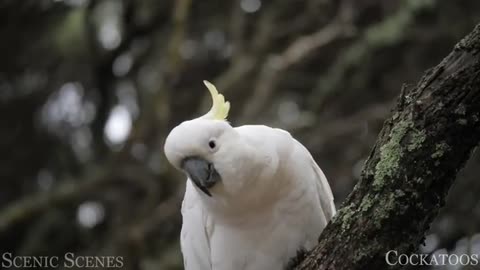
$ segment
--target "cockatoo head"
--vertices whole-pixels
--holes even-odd
[[[211,83],[204,81],[212,96],[213,104],[209,112],[204,116],[184,122],[174,128],[167,137],[164,148],[167,159],[173,166],[185,173],[200,191],[209,196],[233,194],[238,193],[245,185],[244,181],[255,173],[255,169],[243,170],[254,164],[254,149],[243,141],[237,132],[226,120],[230,105]]]

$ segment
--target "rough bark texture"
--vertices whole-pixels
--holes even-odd
[[[437,66],[427,72],[416,86],[404,86],[392,115],[386,122],[366,163],[360,180],[333,220],[322,233],[318,245],[295,269],[301,270],[322,269],[388,269],[384,255],[390,250],[396,250],[400,253],[413,252],[424,239],[424,235],[438,211],[443,205],[448,191],[455,179],[458,171],[464,166],[480,139],[480,24],[474,31],[457,44],[452,52]]]

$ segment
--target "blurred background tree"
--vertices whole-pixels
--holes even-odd
[[[82,255],[108,255],[125,256],[125,269],[183,269],[178,241],[181,223],[180,208],[185,179],[167,163],[163,154],[163,142],[170,129],[182,121],[199,116],[209,109],[208,92],[201,83],[203,79],[211,80],[232,104],[230,119],[233,125],[265,124],[286,129],[307,146],[329,179],[338,206],[352,189],[379,131],[403,83],[416,82],[425,69],[438,63],[459,39],[469,32],[480,19],[480,2],[475,0],[341,0],[277,0],[201,1],[185,0],[165,1],[143,0],[2,0],[0,4],[0,109],[1,114],[0,147],[2,154],[0,165],[0,252],[11,252],[17,255],[64,255],[67,251]],[[477,178],[480,172],[480,156],[476,154],[451,190],[447,204],[433,225],[424,245],[418,248],[423,252],[480,253],[480,183]]]

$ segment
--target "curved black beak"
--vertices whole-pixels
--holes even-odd
[[[201,158],[197,157],[189,157],[184,159],[181,166],[195,185],[208,196],[212,196],[208,189],[212,187],[222,179],[216,170],[213,164]]]

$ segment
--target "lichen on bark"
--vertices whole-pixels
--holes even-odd
[[[374,188],[379,189],[384,185],[386,179],[395,177],[395,174],[399,172],[398,167],[403,156],[408,154],[408,153],[416,150],[422,146],[426,139],[426,134],[424,130],[419,130],[415,128],[411,116],[407,116],[407,118],[399,121],[395,124],[390,133],[390,140],[380,148],[380,158],[375,168],[375,172],[373,186]]]

